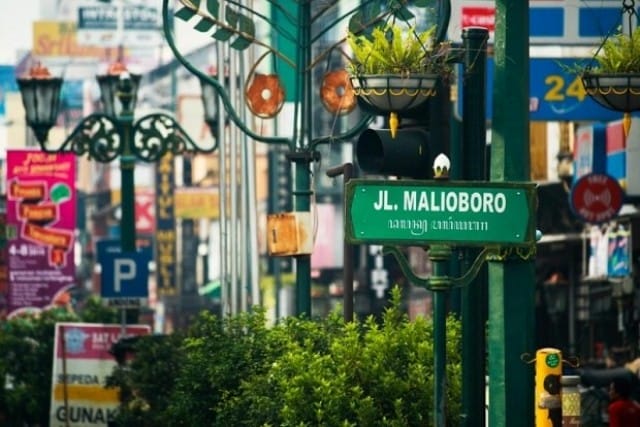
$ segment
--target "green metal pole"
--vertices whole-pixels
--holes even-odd
[[[135,157],[132,152],[134,133],[134,114],[131,103],[133,96],[131,89],[127,82],[122,82],[118,97],[123,109],[115,120],[119,136],[123,145],[123,151],[120,157],[121,187],[121,207],[120,230],[121,249],[122,253],[136,252],[135,206],[135,186],[134,181]],[[121,319],[122,333],[124,333],[126,323],[138,323],[139,309],[127,310],[123,308],[121,312]]]
[[[434,400],[433,423],[435,427],[444,427],[446,423],[446,401],[445,397],[446,381],[446,333],[447,299],[450,284],[449,269],[452,252],[451,247],[447,245],[433,245],[429,251],[429,257],[432,263],[433,269],[433,274],[430,280],[434,294],[434,315],[433,319],[434,339]]]
[[[135,158],[131,153],[130,147],[133,142],[133,115],[128,109],[124,109],[117,120],[119,134],[122,139],[125,148],[123,153],[120,157],[121,189],[121,207],[120,230],[121,252],[128,253],[136,251],[135,207],[135,189],[134,180]],[[121,322],[122,332],[124,333],[126,323],[138,323],[139,310],[121,308]]]
[[[492,427],[513,426],[534,426],[534,385],[532,369],[521,358],[523,354],[534,353],[534,299],[535,285],[533,257],[520,256],[516,258],[506,257],[501,260],[493,260],[488,262],[489,280],[489,388],[490,396],[489,423]],[[529,101],[528,96],[529,82],[528,3],[520,0],[496,0],[495,49],[495,65],[491,154],[491,181],[528,181],[530,172],[529,155]]]
[[[300,64],[309,64],[311,60],[311,2],[299,2],[298,7],[298,33],[297,58],[296,62],[299,66],[298,73],[298,90],[301,113],[301,121],[300,128],[293,133],[297,135],[296,142],[297,151],[288,155],[295,164],[295,188],[293,192],[294,200],[294,209],[298,212],[310,212],[311,191],[310,184],[310,178],[311,174],[310,165],[313,158],[313,150],[310,145],[312,138],[312,111],[311,70]],[[296,256],[296,316],[306,315],[311,318],[311,276],[310,255]]]
[[[302,255],[296,257],[296,316],[304,315],[311,318],[311,286],[310,282],[311,274],[311,255]],[[295,156],[295,188],[293,192],[295,205],[294,205],[295,212],[309,212],[311,191],[310,186],[310,162],[307,153],[302,153],[298,156]]]
[[[462,402],[463,412],[461,425],[469,427],[480,427],[484,425],[485,415],[485,330],[487,297],[486,268],[473,281],[462,289]],[[484,162],[479,160],[484,158],[486,139],[486,111],[485,107],[486,95],[485,85],[486,75],[486,55],[488,32],[485,28],[466,28],[462,35],[464,47],[463,108],[463,180],[482,181],[486,180]],[[464,255],[461,269],[466,272],[480,250],[469,248],[463,251]]]
[[[129,148],[133,137],[133,133],[132,116],[127,116],[123,113],[119,119],[120,129],[120,133],[126,147],[125,154],[120,156],[121,186],[121,212],[120,227],[121,249],[123,253],[136,251],[135,208],[135,189],[134,180],[135,158],[130,152]]]

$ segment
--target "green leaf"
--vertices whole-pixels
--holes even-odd
[[[230,47],[237,50],[241,51],[247,48],[252,44],[252,40],[246,38],[242,36],[240,36],[230,44]]]
[[[237,33],[230,32],[230,34],[221,34],[220,36],[225,38],[227,41],[234,33],[238,36],[230,45],[231,48],[238,50],[244,50],[250,46],[255,36],[255,23],[247,16],[239,13],[232,8],[228,6],[225,9],[226,20],[228,25],[237,31]]]
[[[186,7],[182,7],[174,13],[175,17],[184,21],[189,21],[195,14],[196,16],[196,11]]]
[[[244,33],[251,38],[255,38],[256,30],[255,23],[251,19],[244,15],[238,15],[238,30]]]
[[[226,20],[230,27],[235,28],[233,29],[237,28],[238,16],[239,15],[235,10],[228,6],[225,9],[225,14]]]
[[[194,29],[200,32],[208,32],[215,25],[213,21],[207,18],[203,18],[199,20],[199,21],[194,27]]]
[[[404,21],[408,21],[413,19],[416,17],[415,16],[407,7],[403,6],[396,9],[394,9],[393,15],[398,19],[400,19]]]
[[[351,17],[349,21],[348,28],[349,32],[357,34],[363,33],[370,34],[372,30],[372,22],[381,14],[382,8],[380,1],[374,1],[367,5],[362,7],[355,13]]]
[[[213,39],[214,38],[220,41],[228,41],[234,34],[234,32],[224,28],[221,28],[217,30],[212,34]]]
[[[207,0],[206,10],[207,8],[207,10],[214,18],[219,19],[219,10],[220,6],[218,0]]]

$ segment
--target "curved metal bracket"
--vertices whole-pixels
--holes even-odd
[[[173,117],[163,113],[155,113],[144,116],[134,123],[127,117],[113,118],[100,112],[86,117],[75,127],[67,138],[56,148],[50,147],[47,139],[41,145],[42,150],[51,153],[72,153],[77,156],[87,155],[90,159],[103,163],[108,163],[121,156],[133,156],[139,160],[147,162],[155,162],[168,152],[179,154],[186,152],[211,153],[217,149],[217,139],[210,147],[202,147],[194,141]]]
[[[360,133],[364,130],[375,120],[375,116],[371,115],[364,115],[361,119],[355,126],[346,132],[339,135],[334,135],[322,137],[314,139],[311,143],[311,149],[313,149],[319,145],[325,143],[340,142],[345,140],[349,140],[356,137]]]
[[[383,254],[391,254],[395,257],[399,264],[401,270],[407,279],[414,284],[425,288],[430,290],[430,277],[425,278],[417,276],[412,270],[410,265],[407,259],[403,253],[395,246],[388,246],[384,245],[383,248]]]
[[[239,116],[232,104],[230,99],[224,88],[217,79],[208,75],[200,70],[185,58],[179,51],[176,46],[173,31],[170,23],[171,19],[168,4],[170,0],[163,0],[163,6],[162,10],[163,16],[163,30],[167,43],[175,57],[186,69],[201,80],[213,86],[216,92],[219,96],[229,117],[241,131],[251,138],[264,143],[287,144],[293,148],[293,142],[290,138],[284,137],[269,137],[253,132],[244,122]]]
[[[134,123],[132,136],[133,140],[130,148],[133,155],[138,159],[148,162],[154,162],[158,160],[166,153],[180,154],[186,152],[211,153],[216,150],[218,144],[217,140],[209,147],[202,147],[192,139],[181,125],[172,117],[166,114],[160,113],[153,113],[142,117]]]
[[[416,285],[429,290],[443,290],[443,283],[448,282],[448,288],[455,287],[460,287],[468,285],[477,275],[480,269],[490,254],[497,250],[493,247],[485,247],[478,255],[468,270],[461,276],[457,278],[445,277],[419,277],[413,272],[407,259],[403,253],[396,246],[383,246],[383,254],[392,254],[398,262],[401,270],[407,279]]]
[[[47,146],[48,140],[41,144],[42,151],[51,152],[69,152],[79,156],[87,155],[91,159],[103,163],[107,163],[112,161],[124,153],[124,142],[118,130],[120,126],[118,122],[109,116],[101,113],[95,113],[86,117],[74,128],[70,134],[61,144],[58,148],[52,149]]]
[[[485,261],[486,261],[489,255],[495,251],[495,248],[491,247],[485,247],[476,257],[472,264],[467,271],[461,277],[452,279],[452,286],[457,287],[465,286],[471,282],[476,277]]]

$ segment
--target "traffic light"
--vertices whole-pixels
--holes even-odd
[[[356,144],[356,158],[361,169],[365,172],[383,175],[391,175],[402,176],[417,179],[425,179],[431,176],[431,169],[428,163],[433,160],[429,147],[429,133],[425,128],[417,126],[399,128],[395,137],[392,137],[390,129],[368,129],[362,132]]]
[[[268,153],[268,189],[269,193],[268,200],[268,213],[272,214],[292,211],[292,173],[291,162],[286,156],[286,149],[279,147],[272,147]],[[267,273],[276,275],[291,272],[293,264],[291,257],[269,257],[267,263]]]
[[[358,166],[363,172],[378,175],[389,175],[413,179],[429,179],[433,177],[433,160],[441,153],[449,154],[449,88],[448,84],[441,84],[437,86],[436,94],[421,107],[404,112],[396,112],[399,116],[399,126],[393,136],[389,124],[390,120],[386,119],[385,128],[377,129],[370,128],[363,131],[356,142],[355,155]]]
[[[291,162],[287,159],[285,150],[278,147],[274,147],[268,151],[268,189],[269,193],[268,202],[268,213],[274,213],[287,212],[291,210],[292,179]]]

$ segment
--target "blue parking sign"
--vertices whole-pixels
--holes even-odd
[[[101,265],[102,272],[101,277],[101,294],[102,298],[148,298],[148,286],[149,270],[148,266],[150,259],[147,253],[141,252],[128,252],[126,253],[107,253],[103,254]]]

